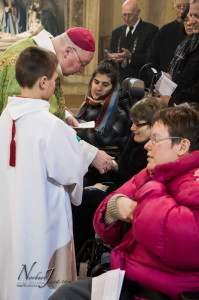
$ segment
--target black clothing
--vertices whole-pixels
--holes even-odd
[[[119,167],[117,175],[115,179],[114,180],[114,184],[110,186],[107,190],[108,194],[115,190],[125,183],[125,182],[129,180],[135,175],[145,168],[147,164],[147,154],[146,156],[147,151],[144,149],[144,145],[146,142],[142,143],[138,143],[134,141],[133,136],[133,134],[131,134],[124,149],[121,154],[118,160],[118,165]]]
[[[140,21],[130,38],[127,46],[125,42],[126,38],[126,30],[127,26],[123,25],[117,28],[112,31],[112,35],[110,43],[110,47],[109,51],[112,53],[118,53],[123,52],[121,48],[126,48],[132,53],[132,57],[129,64],[129,60],[128,59],[126,67],[122,67],[121,64],[119,69],[120,75],[122,82],[126,78],[130,77],[139,78],[139,73],[141,68],[146,62],[146,58],[149,47],[155,35],[158,30],[158,27],[150,23],[144,22],[141,19]]]
[[[131,40],[132,32],[131,32],[133,28],[134,27],[130,27],[125,39],[125,48],[128,47],[129,44]]]
[[[99,148],[103,146],[118,146],[122,148],[128,137],[130,133],[131,119],[130,121],[129,113],[131,106],[131,102],[129,98],[120,97],[120,91],[119,96],[118,104],[113,107],[114,110],[112,115],[108,119],[101,130],[99,130],[98,122],[99,118],[101,120],[109,109],[107,105],[108,96],[103,102],[103,104],[91,105],[89,101],[86,100],[80,109],[76,117],[81,123],[81,120],[88,122],[91,121],[95,121],[96,128],[86,129],[77,129],[77,134],[80,138],[93,145]]]
[[[49,299],[50,300],[91,300],[91,296],[92,278],[88,278],[88,279],[76,281],[69,283],[66,284],[60,287]],[[132,282],[129,281],[125,279],[124,280],[122,287],[121,294],[119,300],[127,300],[131,299],[132,300],[134,299],[133,295],[134,295],[132,286]]]
[[[173,57],[177,47],[184,39],[186,36],[185,30],[184,29],[184,25],[176,20],[167,24],[166,24],[159,30],[154,39],[149,50],[149,54],[147,58],[147,62],[150,63],[154,64],[155,67],[160,71],[168,72],[169,65]]]
[[[199,102],[199,34],[194,34],[188,37],[181,43],[176,52],[173,60],[171,64],[172,74],[172,79],[178,86],[174,91],[169,102],[169,106],[186,102]]]
[[[68,284],[63,285],[55,291],[55,293],[48,299],[51,300],[91,300],[92,278],[88,278],[88,279],[71,282],[67,283]],[[119,300],[133,300],[135,295],[143,298],[157,300],[171,300],[169,297],[158,292],[150,290],[136,282],[129,280],[125,277],[123,282],[120,296]]]
[[[66,284],[60,287],[49,299],[50,300],[90,300],[91,298],[92,278],[88,278],[88,279],[76,281],[69,283]],[[134,294],[132,284],[133,283],[126,279],[125,278],[122,287],[121,294],[119,300],[133,300],[134,298]]]
[[[104,198],[106,197],[107,193],[98,189],[94,190],[84,189],[83,191],[82,202],[80,206],[76,206],[72,205],[73,221],[73,229],[74,237],[75,249],[76,255],[80,249],[85,242],[89,239],[94,238],[95,234],[95,232],[93,226],[93,218],[96,211],[98,207]]]

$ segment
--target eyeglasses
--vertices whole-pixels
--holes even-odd
[[[148,122],[138,123],[134,123],[132,120],[132,122],[136,127],[140,128],[147,125],[152,125]]]
[[[86,64],[85,66],[84,64],[80,58],[78,54],[76,49],[74,47],[73,49],[77,55],[78,56],[81,67],[81,68],[85,68]]]
[[[137,13],[137,11],[133,13],[124,14],[126,13],[122,14],[122,16],[121,16],[123,19],[130,18],[134,17]]]
[[[150,142],[151,140],[152,144],[157,144],[158,142],[159,141],[169,139],[184,139],[181,137],[165,137],[154,136],[150,137]]]
[[[189,8],[189,5],[177,5],[174,7],[178,10],[185,10]]]

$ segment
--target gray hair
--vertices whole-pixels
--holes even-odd
[[[189,0],[189,3],[194,3],[198,1],[199,0]],[[176,0],[172,1],[174,2],[174,8],[176,5]]]

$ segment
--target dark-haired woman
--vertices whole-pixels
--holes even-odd
[[[78,129],[77,132],[78,136],[95,146],[99,147],[102,146],[123,146],[130,132],[130,128],[131,122],[129,117],[130,101],[129,99],[125,99],[121,97],[121,92],[119,84],[119,76],[117,62],[110,60],[103,60],[92,74],[85,100],[82,105],[77,115],[78,122],[82,122],[95,121],[95,128],[89,129]]]

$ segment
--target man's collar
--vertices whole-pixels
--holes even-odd
[[[138,25],[140,21],[140,18],[138,18],[137,22],[132,26],[133,28],[131,32],[133,33]],[[130,29],[130,26],[127,26],[126,29],[126,36],[129,31]]]
[[[139,17],[137,21],[133,26],[134,30],[135,29],[139,23],[140,22],[140,18]]]
[[[51,40],[53,37],[53,35],[44,29],[42,31],[37,34],[38,35],[33,36],[34,41],[36,42],[38,46],[46,50],[48,50],[52,52],[56,55],[57,55],[54,48]],[[63,76],[63,75],[60,64],[58,64],[58,69],[59,75]]]

